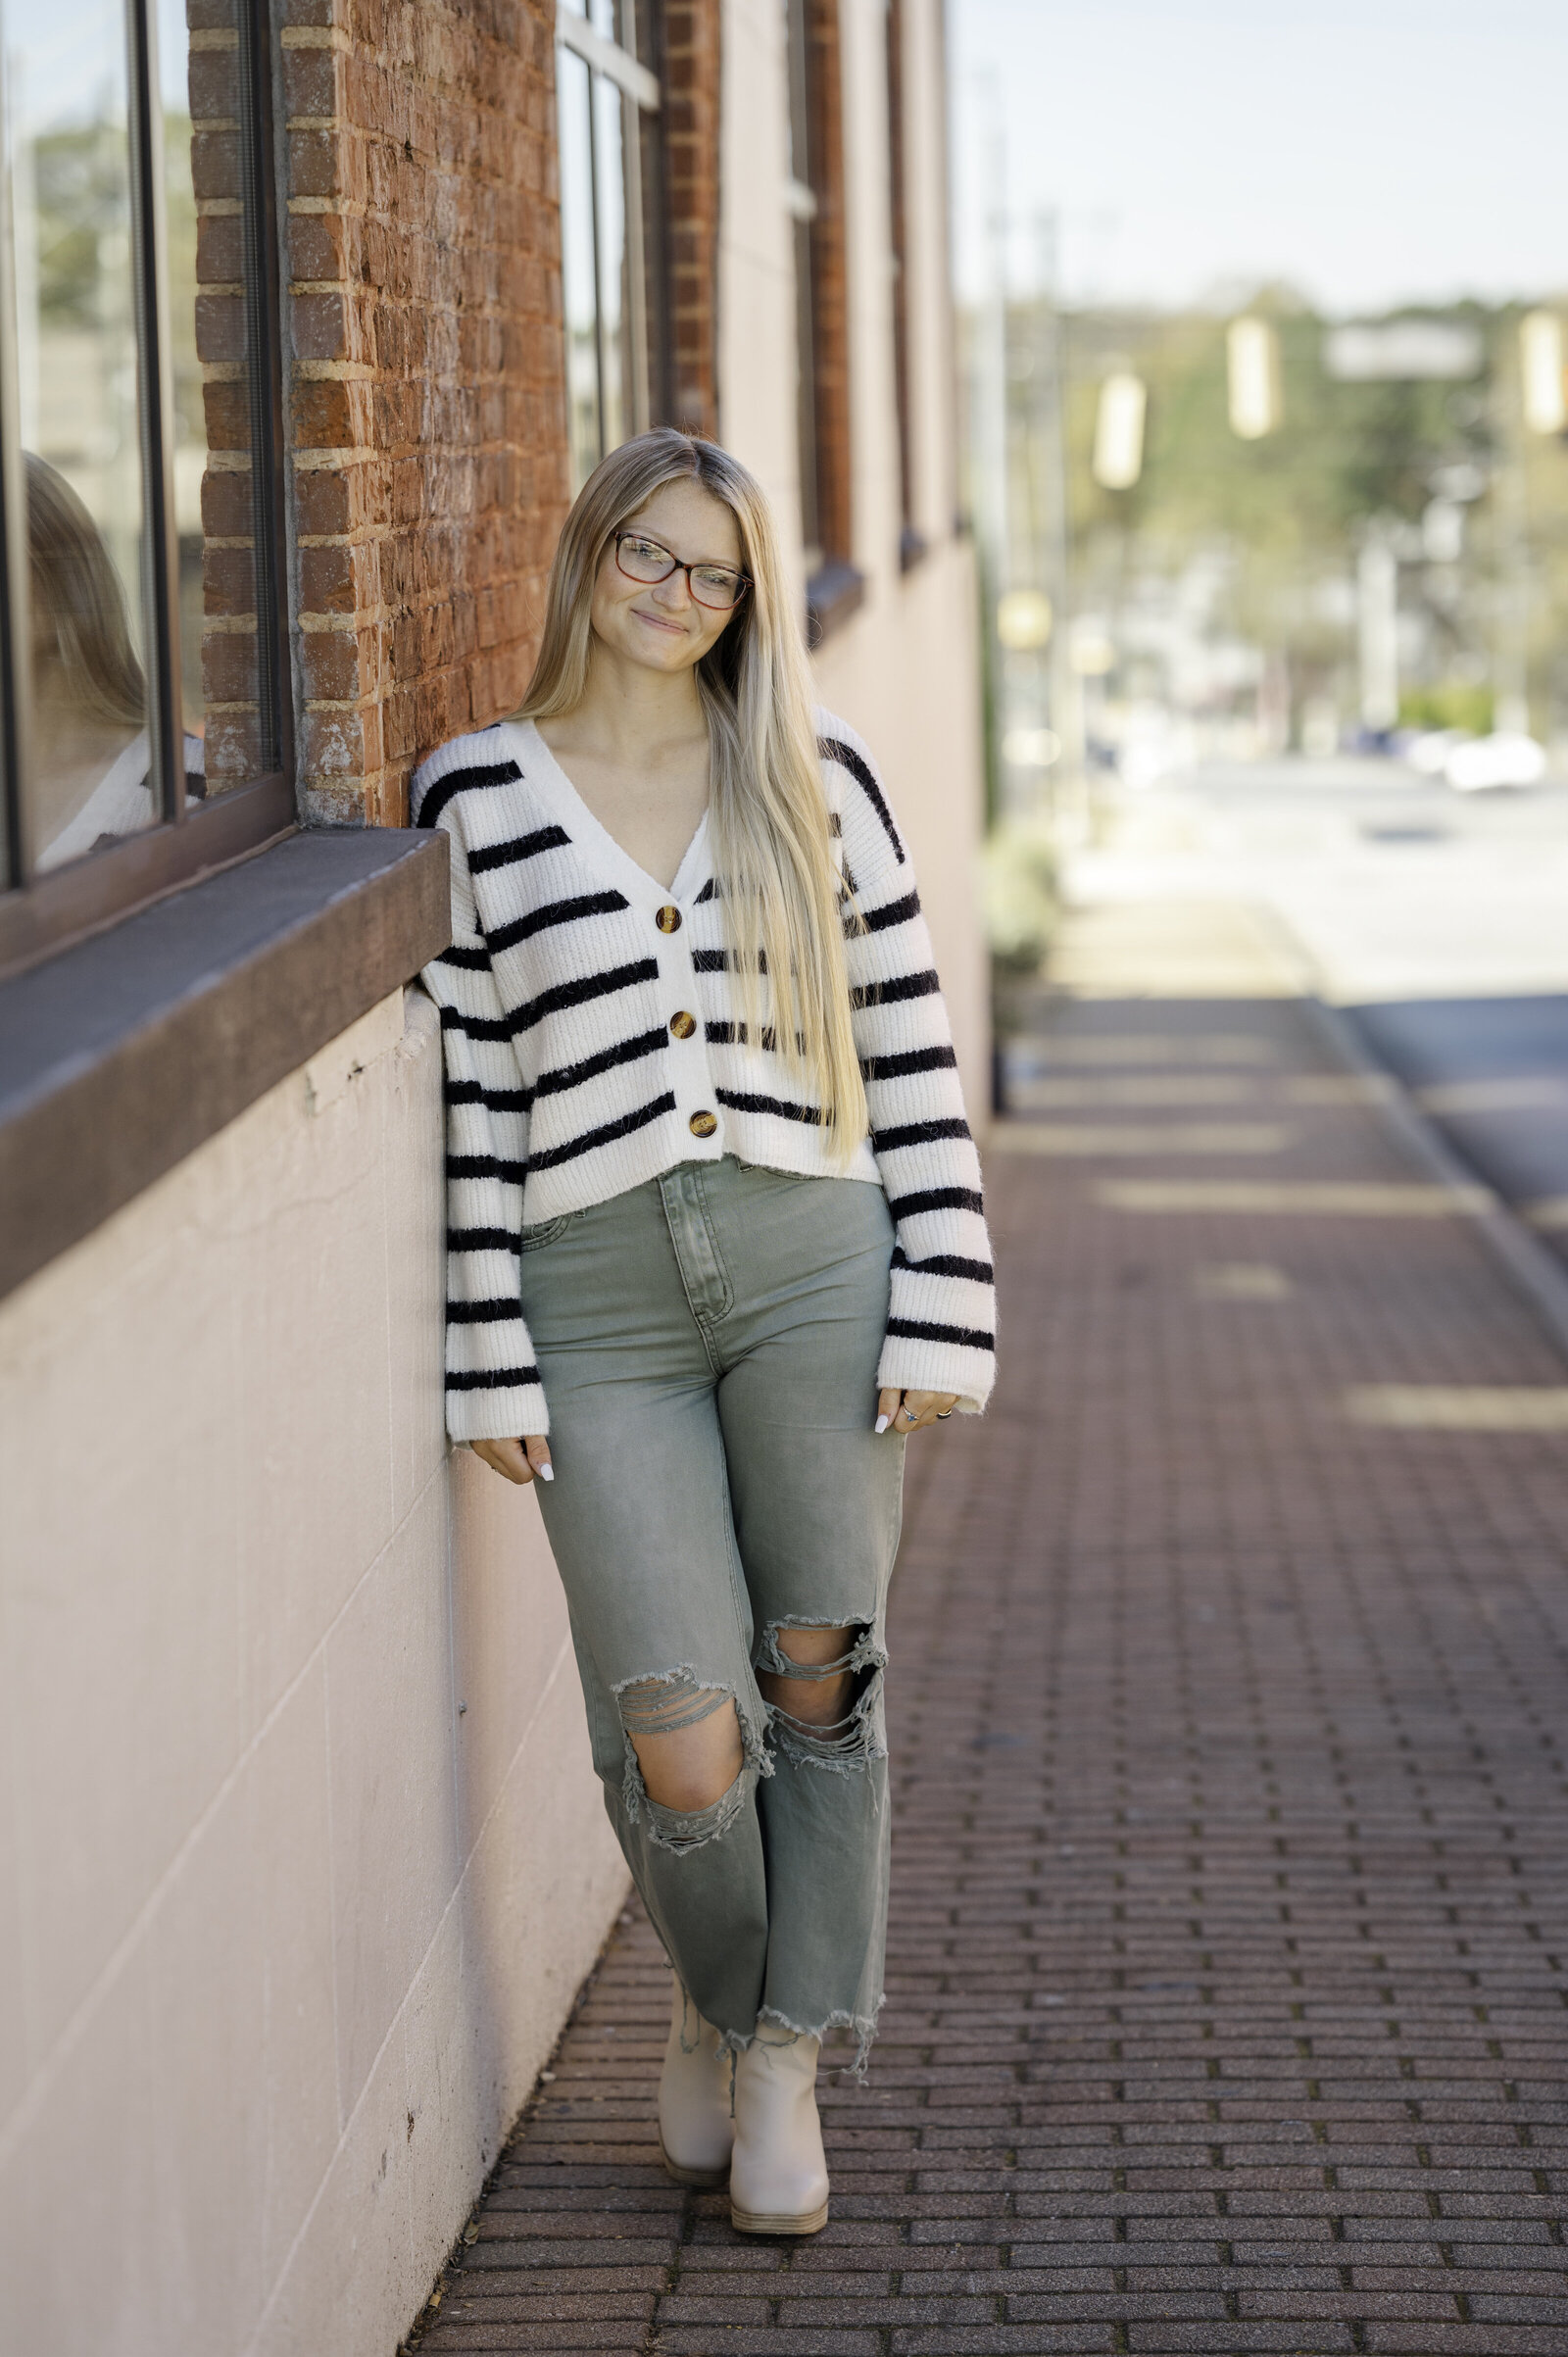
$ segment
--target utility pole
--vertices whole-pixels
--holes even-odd
[[[988,283],[980,318],[976,367],[976,456],[978,464],[977,507],[986,666],[989,685],[987,741],[991,808],[997,816],[1006,815],[1006,780],[1001,746],[1006,728],[1005,657],[998,632],[998,608],[1010,579],[1010,529],[1007,359],[1007,183],[1004,121],[997,80],[988,74],[983,85],[986,129],[981,148],[985,159]]]
[[[1373,736],[1384,737],[1397,723],[1399,707],[1397,627],[1398,568],[1396,553],[1387,529],[1374,525],[1361,547],[1357,569],[1358,640],[1362,724]]]
[[[1055,762],[1048,772],[1048,807],[1059,817],[1064,800],[1079,791],[1084,767],[1084,732],[1081,688],[1070,662],[1071,580],[1069,496],[1064,395],[1065,362],[1058,283],[1059,256],[1057,215],[1045,210],[1036,216],[1035,229],[1039,301],[1039,320],[1034,425],[1042,485],[1041,572],[1054,616],[1047,657],[1049,720],[1059,749]]]
[[[1495,446],[1500,457],[1494,479],[1494,516],[1496,576],[1494,587],[1493,660],[1494,692],[1494,727],[1500,732],[1526,734],[1530,731],[1529,666],[1532,613],[1531,541],[1526,467],[1526,437],[1531,390],[1529,373],[1529,319],[1518,340],[1504,345],[1504,356],[1493,372],[1493,409]]]

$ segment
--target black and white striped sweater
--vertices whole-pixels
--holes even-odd
[[[532,724],[502,723],[449,744],[422,762],[414,781],[415,823],[444,828],[451,842],[453,944],[423,974],[442,1014],[448,1112],[448,1428],[458,1441],[545,1433],[548,1415],[519,1301],[519,1230],[612,1198],[683,1162],[737,1158],[806,1176],[830,1173],[821,1123],[767,1047],[749,1044],[733,998],[705,819],[667,890],[639,868],[586,808]],[[885,1186],[896,1225],[890,1316],[878,1373],[881,1385],[956,1393],[968,1412],[983,1408],[995,1374],[993,1275],[976,1151],[965,1119],[951,1035],[908,857],[865,747],[837,719],[817,713],[824,785],[846,875],[865,929],[847,931],[847,963],[872,1127],[847,1175]]]

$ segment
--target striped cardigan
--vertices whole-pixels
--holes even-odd
[[[830,1173],[820,1120],[766,1046],[749,1043],[732,995],[705,819],[667,890],[643,872],[586,808],[532,724],[502,723],[449,744],[422,762],[414,781],[415,823],[446,830],[451,850],[453,943],[423,973],[443,1021],[448,1115],[448,1425],[457,1441],[545,1433],[548,1413],[519,1301],[519,1231],[614,1197],[678,1165],[725,1156],[808,1176]],[[955,1393],[968,1412],[983,1408],[994,1375],[993,1277],[976,1151],[966,1124],[950,1031],[907,853],[864,746],[837,719],[817,713],[824,786],[843,869],[862,923],[846,922],[846,958],[872,1128],[847,1174],[886,1188],[897,1231],[880,1384]]]

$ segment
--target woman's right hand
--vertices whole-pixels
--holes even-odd
[[[527,1485],[538,1477],[549,1483],[554,1478],[548,1443],[544,1436],[528,1436],[522,1439],[477,1440],[469,1444],[474,1453],[490,1466],[514,1484]]]

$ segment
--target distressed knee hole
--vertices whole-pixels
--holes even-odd
[[[885,1754],[878,1712],[886,1654],[877,1644],[873,1625],[860,1623],[839,1627],[774,1622],[766,1628],[758,1663],[759,1684],[769,1708],[771,1738],[791,1759],[848,1772]]]
[[[667,1736],[701,1723],[734,1697],[728,1689],[698,1686],[691,1672],[681,1671],[632,1681],[615,1690],[623,1727],[629,1736]]]
[[[673,1670],[627,1681],[614,1690],[627,1746],[624,1799],[634,1821],[650,1803],[650,1824],[662,1827],[671,1847],[694,1847],[723,1828],[706,1821],[721,1813],[726,1825],[744,1800],[742,1782],[749,1762],[746,1729],[732,1689],[704,1685],[688,1666]]]

